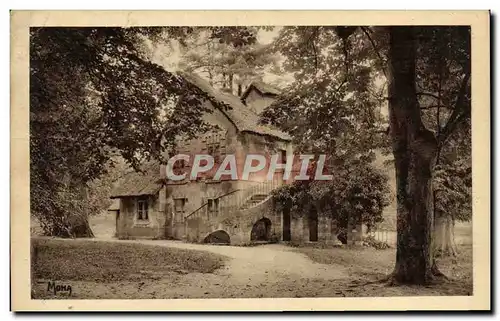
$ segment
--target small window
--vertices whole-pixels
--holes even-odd
[[[207,208],[208,208],[208,212],[212,212],[213,208],[213,201],[212,199],[208,199],[208,203]]]
[[[219,212],[219,199],[217,198],[215,199],[208,199],[207,209],[208,209],[209,214],[212,214],[217,215]]]
[[[174,199],[174,208],[175,212],[184,212],[185,204],[187,201],[187,199],[185,198],[176,198],[178,199]]]
[[[187,203],[187,199],[185,198],[176,198],[178,199],[174,199],[174,203],[175,221],[178,222],[182,222],[185,214],[185,204]]]
[[[147,220],[149,219],[148,214],[148,203],[147,199],[142,199],[137,201],[137,219],[140,220]]]

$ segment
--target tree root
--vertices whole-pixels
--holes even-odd
[[[386,278],[386,286],[390,287],[395,286],[399,286],[403,284],[397,279],[396,274],[397,273],[393,272]]]
[[[410,281],[406,282],[399,280],[395,271],[379,282],[383,282],[386,283],[386,286],[414,285],[423,286],[434,285],[449,281],[450,279],[438,269],[435,263],[431,268],[431,273],[424,278],[426,279],[419,282],[412,282]]]
[[[449,278],[444,274],[440,271],[436,264],[433,264],[431,268],[431,271],[433,279],[449,280]]]

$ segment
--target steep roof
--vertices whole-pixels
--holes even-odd
[[[245,100],[251,91],[252,89],[256,89],[258,91],[263,95],[278,95],[281,93],[279,89],[269,84],[265,83],[261,81],[253,81],[247,88],[244,92],[241,97],[241,100]]]
[[[112,190],[110,198],[114,199],[114,198],[138,196],[154,195],[162,188],[162,184],[158,177],[160,173],[160,166],[159,162],[151,162],[143,165],[142,172],[137,172],[133,170],[130,171],[123,176],[122,180],[118,186]]]
[[[240,132],[249,132],[271,136],[288,141],[292,139],[288,134],[270,126],[259,124],[259,116],[253,111],[243,104],[239,98],[233,95],[223,93],[213,88],[207,81],[196,75],[180,72],[180,75],[184,77],[189,82],[196,86],[208,95],[216,107],[220,109],[236,127]],[[221,103],[229,107],[230,108],[220,108]]]

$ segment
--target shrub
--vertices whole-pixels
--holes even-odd
[[[362,223],[374,226],[383,220],[383,210],[390,202],[390,192],[387,176],[370,163],[362,162],[355,162],[336,167],[331,170],[334,180],[322,181],[296,181],[290,185],[286,185],[272,192],[272,197],[278,209],[287,207],[291,209],[294,215],[311,215],[313,208],[317,209],[316,215],[329,216],[336,221],[339,227],[346,228],[348,220],[354,225]]]

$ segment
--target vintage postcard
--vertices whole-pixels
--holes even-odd
[[[11,229],[12,311],[74,310],[255,311],[443,310],[490,310],[490,36],[488,11],[11,11]]]

